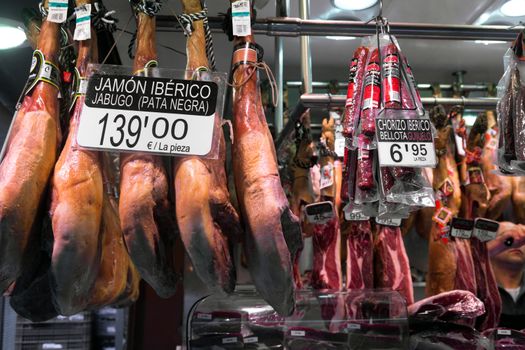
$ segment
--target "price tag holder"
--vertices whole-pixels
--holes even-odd
[[[78,144],[82,147],[91,149],[127,152],[144,152],[175,156],[186,156],[193,155],[209,158],[218,158],[219,142],[215,129],[221,126],[220,113],[222,113],[226,88],[226,74],[196,71],[190,72],[152,67],[145,68],[142,76],[129,75],[132,69],[115,66],[89,65],[87,90],[80,116],[79,131],[77,137]],[[191,80],[185,79],[189,73]]]
[[[343,209],[344,217],[346,221],[365,221],[370,219],[370,217],[366,215],[363,214],[361,210],[356,210],[352,203],[347,203]]]
[[[450,225],[450,235],[457,238],[468,239],[472,237],[474,226],[474,222],[475,221],[461,218],[453,218]]]
[[[435,147],[433,142],[432,125],[428,116],[414,116],[414,118],[406,118],[394,117],[397,115],[391,110],[387,110],[388,113],[383,113],[383,117],[379,116],[376,120],[376,128],[377,144],[380,166],[427,167],[435,167],[436,163]]]
[[[478,238],[481,242],[485,242],[496,238],[499,227],[499,222],[482,218],[477,218],[474,223],[473,236]]]
[[[304,208],[308,222],[316,224],[322,224],[327,222],[334,217],[334,210],[332,202],[328,201],[323,202],[315,203],[304,206]]]

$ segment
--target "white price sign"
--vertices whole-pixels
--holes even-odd
[[[436,161],[431,122],[427,116],[413,119],[393,118],[376,118],[376,136],[377,134],[379,160],[380,166],[429,167],[435,167]]]
[[[218,93],[219,89],[217,82],[152,77],[97,74],[90,76],[81,114],[77,140],[80,147],[118,151],[139,152],[186,156],[191,155],[206,156],[212,151],[216,114]]]

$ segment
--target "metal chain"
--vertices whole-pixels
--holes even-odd
[[[186,36],[191,36],[193,29],[192,25],[194,21],[202,20],[204,28],[205,34],[206,51],[209,62],[212,70],[215,71],[216,67],[216,63],[214,51],[213,46],[213,41],[210,27],[208,22],[207,9],[206,5],[203,3],[203,8],[200,12],[189,14],[182,14],[177,16],[179,22]]]

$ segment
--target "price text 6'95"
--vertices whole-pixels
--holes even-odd
[[[150,123],[150,116],[141,117],[137,115],[128,118],[122,114],[118,114],[111,119],[108,112],[104,117],[100,119],[98,124],[102,126],[102,131],[100,139],[100,146],[104,145],[106,138],[106,132],[109,125],[116,130],[117,135],[109,136],[109,141],[113,147],[119,147],[125,141],[127,147],[132,148],[136,146],[140,140],[141,134],[143,129],[151,128],[151,134],[159,140],[169,136],[175,140],[181,140],[185,138],[188,132],[188,124],[186,120],[180,119],[169,120],[164,117],[154,117]]]
[[[403,161],[403,155],[402,151],[408,154],[410,154],[414,157],[423,156],[421,157],[426,157],[428,153],[427,149],[425,144],[411,144],[410,147],[408,143],[404,143],[404,150],[401,144],[395,144],[391,145],[390,150],[390,154],[391,158],[394,162],[399,163]]]

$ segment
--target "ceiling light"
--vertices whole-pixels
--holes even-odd
[[[22,29],[18,27],[6,26],[0,24],[0,50],[8,49],[16,47],[22,45],[26,41],[26,37],[25,33]]]
[[[495,41],[497,40],[492,41],[488,40],[475,40],[475,43],[478,44],[482,44],[486,46],[490,44],[505,44],[508,42],[504,41]]]
[[[345,10],[363,10],[371,7],[376,4],[379,0],[333,0],[334,6],[340,9]]]
[[[503,15],[510,17],[516,17],[525,16],[525,0],[509,0],[501,6],[500,10]]]
[[[326,36],[327,39],[334,40],[352,40],[356,39],[356,37],[350,36]]]

